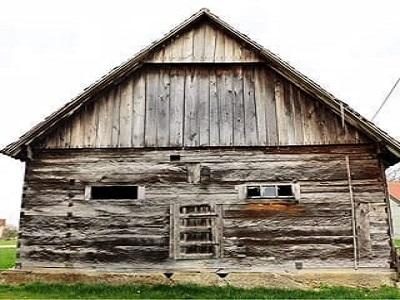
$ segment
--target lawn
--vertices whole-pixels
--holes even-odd
[[[395,241],[395,245],[396,247],[400,247],[400,240],[398,239],[396,240]]]
[[[13,267],[15,263],[15,260],[16,248],[0,248],[0,269],[5,269]]]
[[[43,298],[50,299],[147,299],[189,299],[193,298],[210,299],[304,299],[326,299],[330,298],[343,299],[396,299],[400,298],[400,291],[395,288],[384,287],[379,289],[358,289],[335,287],[327,287],[316,290],[300,290],[268,289],[264,288],[246,289],[237,288],[229,286],[225,287],[204,287],[193,285],[173,285],[175,286],[161,285],[148,286],[142,285],[124,285],[116,286],[96,284],[96,285],[77,284],[73,285],[33,283],[35,284],[19,285],[15,286],[9,285],[0,285],[0,299],[39,299]]]
[[[12,240],[0,240],[0,246],[6,246],[4,245],[11,246],[16,246],[16,240],[14,239],[10,239]]]

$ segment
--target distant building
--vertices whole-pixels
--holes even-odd
[[[400,239],[400,181],[395,181],[397,182],[389,182],[388,186],[389,190],[390,198],[390,204],[392,217],[393,225],[393,230],[394,236],[396,239]]]
[[[6,220],[4,219],[0,219],[0,238],[2,238],[6,224]]]

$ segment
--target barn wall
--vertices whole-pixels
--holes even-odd
[[[236,66],[174,65],[166,66],[148,66],[116,87],[107,91],[70,118],[43,142],[42,147],[48,148],[151,147],[186,146],[255,146],[334,144],[345,144],[364,143],[368,140],[352,126],[342,122],[341,118],[333,113],[324,105],[263,66]]]
[[[389,267],[390,249],[384,189],[379,162],[372,146],[329,146],[237,149],[143,151],[131,149],[95,149],[43,150],[28,164],[22,205],[20,262],[23,267],[93,267],[110,269],[178,269],[219,268],[257,270],[280,268],[294,268],[295,262],[302,262],[304,268],[321,267],[354,267],[354,257],[352,217],[349,182],[354,195],[357,238],[356,264],[361,267]],[[171,241],[170,224],[171,205],[214,203],[220,210],[221,257],[217,259],[175,260],[169,258]],[[287,203],[241,199],[238,195],[237,185],[253,182],[298,182],[301,190],[300,203]],[[85,186],[98,183],[127,183],[145,186],[145,200],[85,201]],[[197,181],[190,177],[192,166],[197,165],[208,172]],[[181,161],[170,162],[170,154],[181,154]],[[350,163],[350,182],[346,160],[346,155]]]

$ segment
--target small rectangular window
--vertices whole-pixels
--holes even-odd
[[[281,185],[277,186],[277,191],[278,197],[293,197],[294,195],[293,190],[291,185]]]
[[[261,189],[261,196],[264,197],[276,197],[276,186],[270,185],[272,186],[262,186]]]
[[[291,184],[277,184],[275,185],[255,185],[247,186],[247,198],[286,198],[292,199],[296,199],[294,186]]]
[[[92,186],[91,189],[90,195],[90,199],[96,200],[117,199],[138,199],[138,186],[124,185],[116,185],[112,186]]]
[[[260,186],[248,186],[247,189],[247,196],[250,198],[256,197],[260,197],[261,195],[261,191]]]

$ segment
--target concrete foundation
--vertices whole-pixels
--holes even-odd
[[[38,282],[55,283],[96,283],[119,284],[183,284],[187,283],[203,285],[213,285],[222,286],[229,285],[246,288],[257,287],[282,288],[296,288],[300,289],[317,288],[323,285],[354,287],[365,287],[372,288],[384,286],[396,286],[396,281],[397,277],[394,271],[370,269],[360,270],[303,270],[287,272],[275,272],[253,273],[239,272],[225,273],[220,276],[212,272],[181,272],[173,273],[169,279],[163,272],[114,273],[93,271],[72,271],[45,269],[39,269],[35,270],[9,270],[0,273],[0,284],[17,284]]]

